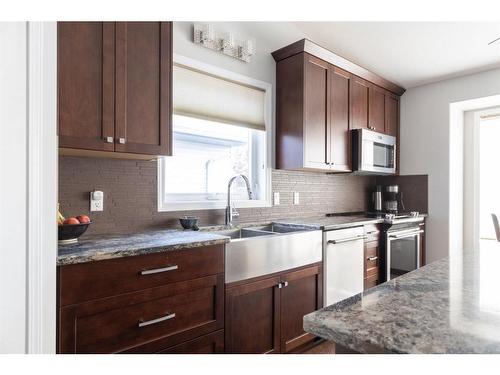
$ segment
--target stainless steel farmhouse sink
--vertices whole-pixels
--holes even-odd
[[[238,229],[230,229],[213,232],[231,237],[231,241],[226,244],[225,259],[225,269],[226,283],[233,282],[283,271],[321,261],[322,257],[322,230],[312,230],[302,227],[291,227],[272,223],[264,226],[250,227]]]

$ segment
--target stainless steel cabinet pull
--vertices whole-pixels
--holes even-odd
[[[114,141],[113,137],[106,137],[105,140],[107,143],[113,143]]]
[[[373,261],[378,259],[378,256],[371,256],[366,258],[368,259],[366,260]]]
[[[279,282],[277,285],[279,289],[280,287],[280,289],[288,286],[288,282],[286,281],[284,282]]]
[[[392,235],[388,236],[391,238],[398,239],[409,237],[411,237],[417,235],[424,232],[424,230],[417,230],[419,231],[414,231],[405,233],[398,235]]]
[[[126,142],[125,138],[120,137],[119,139],[119,143],[121,144],[125,144]]]
[[[277,285],[279,289],[280,287],[280,290],[283,286],[281,282],[280,281]]]
[[[327,244],[338,244],[346,242],[348,242],[367,238],[367,236],[363,235],[358,235],[360,236],[351,237],[343,239],[335,240],[329,240],[328,239]]]
[[[169,266],[161,268],[146,270],[141,271],[140,274],[143,275],[147,275],[165,272],[176,270],[179,268],[178,265],[171,265],[173,266]]]
[[[174,313],[171,313],[159,318],[147,321],[140,321],[139,320],[138,327],[142,327],[158,323],[174,318],[175,318],[176,314]]]
[[[284,287],[287,287],[288,286],[288,282],[286,280],[283,284]]]

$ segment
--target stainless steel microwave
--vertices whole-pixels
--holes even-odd
[[[355,129],[351,130],[352,142],[352,163],[353,171],[362,174],[395,174],[396,170],[396,137],[366,129]]]

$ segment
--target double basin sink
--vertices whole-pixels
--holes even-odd
[[[231,241],[226,244],[225,261],[225,267],[226,283],[230,283],[256,277],[267,275],[322,261],[322,231],[298,226],[291,226],[274,223],[268,225],[219,230],[212,232],[230,237]]]

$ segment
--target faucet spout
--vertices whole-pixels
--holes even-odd
[[[251,201],[253,199],[253,195],[248,177],[242,174],[234,176],[229,180],[228,184],[227,203],[225,215],[225,226],[232,226],[233,217],[238,215],[237,211],[232,207],[231,194],[231,187],[234,181],[238,178],[241,178],[245,181],[248,197]]]

